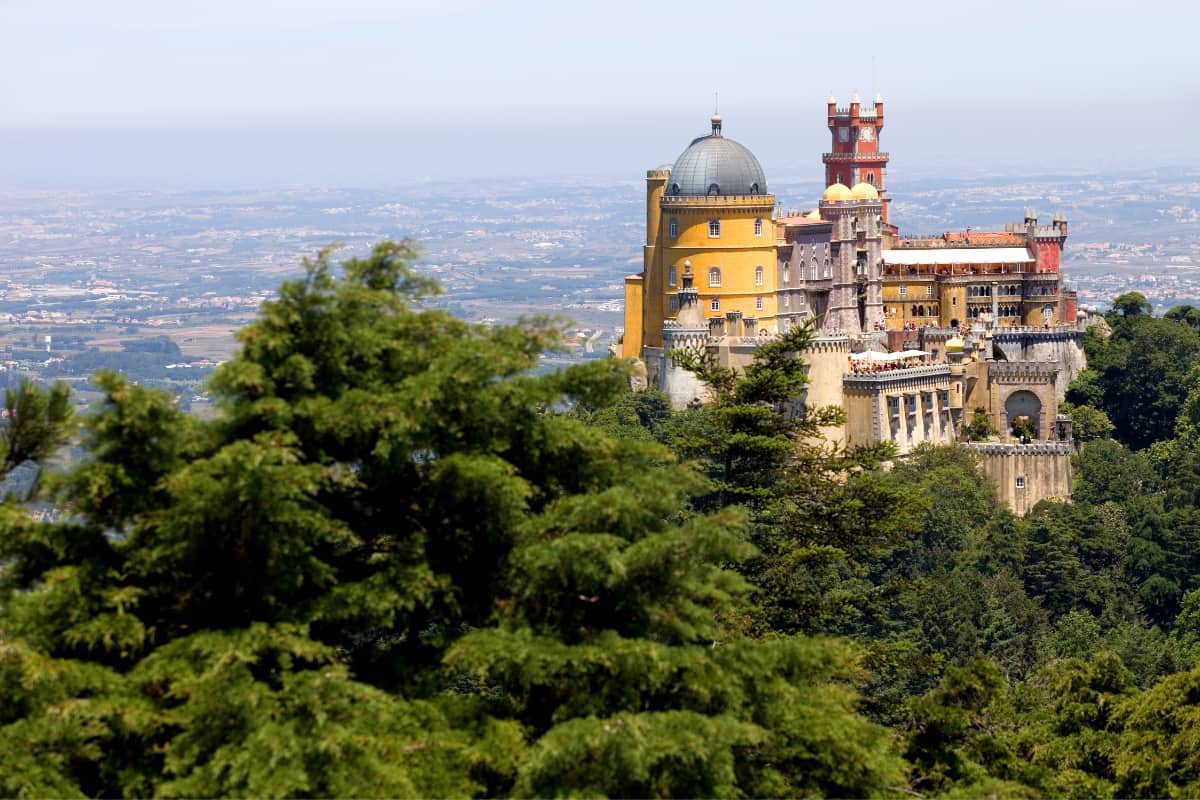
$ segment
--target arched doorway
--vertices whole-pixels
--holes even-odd
[[[1041,431],[1041,422],[1042,402],[1035,393],[1025,390],[1020,390],[1010,394],[1005,403],[1005,409],[1007,422],[1011,435],[1015,438],[1025,435],[1033,439],[1042,438]]]

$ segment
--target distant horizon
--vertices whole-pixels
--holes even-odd
[[[1011,1],[1001,9],[927,0],[864,0],[853,8],[769,3],[749,13],[722,0],[697,0],[686,7],[617,0],[599,6],[531,0],[491,3],[480,0],[339,0],[209,0],[19,3],[0,1],[7,38],[0,59],[0,187],[85,188],[120,185],[198,187],[385,184],[422,179],[531,177],[640,178],[646,169],[673,161],[693,137],[707,133],[707,119],[718,99],[727,135],[751,148],[771,176],[820,173],[820,154],[830,146],[824,106],[831,91],[843,105],[856,90],[867,100],[881,92],[888,111],[880,144],[891,153],[891,175],[1028,174],[1200,167],[1194,132],[1200,125],[1200,74],[1193,62],[1194,9],[1143,2],[1134,13],[1112,0]],[[849,16],[871,24],[845,33]]]

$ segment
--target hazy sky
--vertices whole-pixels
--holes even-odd
[[[0,0],[0,182],[22,186],[115,183],[213,186],[267,182],[385,183],[416,177],[566,175],[638,178],[646,169],[674,159],[692,137],[705,133],[717,91],[727,134],[752,148],[771,175],[816,176],[830,136],[824,127],[824,102],[831,90],[844,103],[855,88],[866,98],[880,90],[889,106],[882,143],[892,154],[893,174],[1094,167],[1139,169],[1199,165],[1200,75],[1195,42],[1200,13],[1192,3],[1064,2],[712,2],[708,0],[576,2],[384,2],[380,0]]]

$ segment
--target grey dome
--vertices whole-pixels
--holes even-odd
[[[767,194],[767,185],[764,173],[757,159],[745,146],[721,135],[720,117],[713,117],[713,134],[695,139],[674,163],[666,191],[667,195],[750,195]]]

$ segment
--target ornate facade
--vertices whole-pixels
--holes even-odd
[[[1063,289],[1060,263],[1068,225],[1061,215],[1042,226],[1032,210],[1002,231],[904,235],[890,219],[886,175],[889,154],[879,148],[885,113],[881,96],[865,108],[856,93],[846,108],[830,97],[826,117],[833,145],[822,157],[827,188],[814,209],[779,216],[761,164],[745,146],[723,136],[721,117],[713,115],[710,134],[693,140],[673,164],[646,172],[646,237],[643,272],[627,278],[623,356],[644,360],[649,383],[665,390],[676,407],[706,400],[703,384],[671,363],[671,349],[704,345],[731,365],[748,364],[759,341],[800,324],[811,324],[819,336],[806,358],[811,383],[804,403],[843,406],[848,424],[825,434],[846,444],[891,441],[902,456],[920,442],[955,442],[965,414],[982,407],[1000,435],[994,445],[1024,448],[1036,443],[1060,461],[1071,427],[1054,413],[1067,383],[1084,364],[1074,294]],[[1014,486],[1000,493],[1023,512],[1042,497],[1069,497],[1069,475],[1056,460],[1054,468],[1013,477]],[[1012,464],[1042,463],[979,449],[984,464],[1000,458],[988,474],[1007,475]],[[1013,439],[1016,418],[1037,431],[1033,441]],[[1049,352],[1056,357],[1040,360],[1028,354]]]

